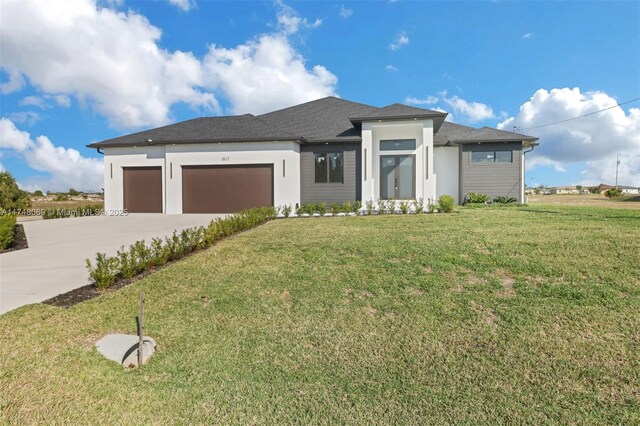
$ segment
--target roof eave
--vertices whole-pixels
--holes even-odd
[[[277,142],[283,142],[290,141],[298,143],[307,143],[306,139],[302,137],[261,137],[259,138],[236,138],[216,139],[180,140],[162,140],[142,141],[120,142],[99,142],[86,145],[89,148],[107,148],[130,147],[146,146],[186,144],[226,143],[255,142],[268,142],[272,141]]]
[[[467,140],[463,139],[451,140],[450,143],[455,144],[462,144],[485,143],[498,143],[521,142],[529,142],[536,145],[540,145],[534,142],[540,138],[536,138],[530,137],[532,138],[524,138],[502,139],[481,139],[483,140],[471,139]]]
[[[364,122],[372,122],[395,121],[415,121],[424,119],[435,118],[445,118],[447,114],[445,113],[441,113],[437,114],[424,114],[420,115],[400,116],[386,116],[378,117],[374,116],[370,117],[350,117],[349,119],[351,123],[355,125],[360,124]]]

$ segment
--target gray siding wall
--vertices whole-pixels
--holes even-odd
[[[301,177],[301,203],[313,203],[317,202],[336,203],[359,200],[361,196],[361,161],[360,144],[306,144],[301,146],[300,159],[301,163],[300,167]],[[314,152],[339,152],[344,152],[344,183],[315,183]]]
[[[464,199],[465,194],[471,192],[478,192],[486,194],[490,197],[504,196],[513,197],[522,203],[521,196],[521,164],[522,142],[510,142],[506,143],[463,144],[460,153],[460,200]],[[471,163],[471,151],[494,151],[496,150],[513,150],[513,163]]]

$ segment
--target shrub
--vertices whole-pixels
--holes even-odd
[[[72,196],[79,196],[80,194],[81,193],[73,188],[70,188],[68,192],[69,195]]]
[[[352,212],[358,214],[362,207],[362,203],[360,200],[356,200],[352,205]]]
[[[410,208],[410,204],[409,201],[405,200],[404,200],[399,203],[400,212],[401,210],[402,214],[408,214]]]
[[[375,204],[376,203],[372,200],[368,200],[367,202],[366,200],[366,210],[368,215],[372,215],[374,210]]]
[[[152,268],[154,266],[161,266],[172,260],[176,260],[199,249],[210,246],[217,240],[254,227],[275,218],[278,211],[272,207],[260,208],[242,211],[228,217],[211,221],[207,227],[188,228],[178,232],[174,231],[172,235],[164,239],[156,238],[152,239],[151,244],[148,248],[142,240],[132,244],[126,252],[123,246],[116,256],[110,258],[102,253],[97,253],[95,268],[89,259],[86,260],[90,275],[99,289],[105,289],[112,285],[118,277],[125,278],[130,278]]]
[[[341,209],[343,213],[350,213],[353,211],[353,207],[351,202],[346,202],[342,204]]]
[[[513,197],[502,196],[498,196],[493,199],[493,202],[499,204],[513,204],[517,203],[517,199]]]
[[[68,195],[64,194],[57,194],[55,198],[54,197],[54,201],[59,202],[69,201],[70,199]]]
[[[16,217],[12,215],[2,215],[0,218],[0,251],[8,247],[13,243],[15,236]]]
[[[427,207],[428,213],[434,213],[435,211],[436,205],[431,198],[429,198],[427,203]]]
[[[313,210],[313,205],[308,203],[304,203],[306,204],[302,204],[297,210],[297,214],[299,215],[306,214],[312,214]]]
[[[37,190],[33,192],[33,196],[38,197],[43,197],[44,195],[42,191],[41,190]]]
[[[472,204],[485,204],[488,202],[489,198],[487,194],[485,194],[477,192],[470,192],[465,195],[465,199],[464,203],[467,204],[467,203]]]
[[[605,196],[609,198],[610,199],[616,198],[622,196],[622,190],[621,190],[618,188],[612,188],[605,191]]]
[[[415,213],[422,213],[424,209],[424,200],[423,198],[419,198],[413,202],[414,208]]]
[[[381,213],[389,214],[393,214],[395,210],[396,205],[396,201],[394,200],[387,200],[385,201],[381,201],[382,204],[380,210]]]
[[[314,213],[319,213],[321,216],[325,214],[326,212],[326,204],[325,202],[315,203]]]
[[[15,180],[8,171],[0,172],[0,211],[5,210],[13,210],[26,209],[31,207],[31,201],[27,192],[20,189],[19,188]]]
[[[280,213],[286,218],[288,218],[290,215],[292,211],[292,209],[291,205],[285,205],[280,208]]]
[[[443,195],[438,198],[439,211],[445,213],[449,213],[453,210],[455,202],[454,198],[452,196],[448,195]]]
[[[108,257],[103,253],[97,253],[96,258],[96,263],[95,268],[89,259],[86,259],[86,264],[89,271],[89,275],[94,282],[94,284],[98,289],[103,290],[109,288],[117,279],[119,271],[119,266],[118,258],[114,257]]]
[[[334,202],[331,202],[329,207],[330,211],[333,215],[335,215],[341,212],[341,207],[343,207],[339,204]]]

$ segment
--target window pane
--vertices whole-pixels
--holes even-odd
[[[508,163],[512,162],[512,151],[508,150],[510,151],[496,151],[495,154],[495,162],[499,162]]]
[[[328,161],[329,173],[329,182],[336,183],[343,183],[343,153],[329,153],[327,156]]]
[[[381,158],[380,180],[381,184],[380,188],[381,192],[380,197],[386,200],[395,198],[395,177],[396,157],[389,157],[385,156]]]
[[[416,146],[416,139],[408,139],[404,140],[380,140],[380,151],[399,150],[415,150]]]
[[[483,151],[472,151],[471,155],[471,159],[472,163],[487,163],[494,162],[494,157],[495,153],[493,151],[489,152]]]
[[[327,153],[315,153],[315,183],[327,183]]]

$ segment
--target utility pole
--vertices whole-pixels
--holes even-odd
[[[620,162],[620,154],[618,154],[617,157],[616,168],[616,172],[615,187],[617,190],[618,186],[618,173]]]

